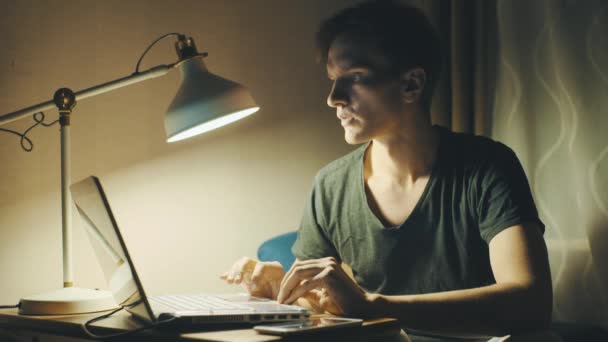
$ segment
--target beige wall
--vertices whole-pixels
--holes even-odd
[[[314,62],[313,34],[320,19],[351,2],[347,1],[266,1],[159,1],[45,1],[3,1],[0,16],[0,115],[49,99],[57,88],[66,86],[76,90],[130,74],[144,48],[155,38],[170,31],[192,34],[200,50],[210,52],[206,62],[211,71],[248,85],[262,109],[246,120],[193,139],[169,145],[165,143],[163,114],[180,81],[177,73],[83,101],[75,107],[72,130],[72,178],[76,181],[92,174],[101,178],[134,260],[149,293],[233,290],[217,278],[240,255],[254,256],[257,247],[264,239],[296,228],[314,173],[323,165],[351,148],[343,142],[341,130],[331,109],[324,104],[329,84],[322,68]],[[17,137],[0,132],[0,304],[14,303],[22,296],[61,287],[61,230],[59,180],[59,126],[32,130],[33,153],[22,152]],[[75,281],[79,286],[104,288],[106,283],[75,215]],[[162,41],[144,58],[144,68],[176,60],[171,42]],[[26,119],[3,126],[22,131],[32,122]],[[56,110],[47,112],[48,121],[57,118]]]

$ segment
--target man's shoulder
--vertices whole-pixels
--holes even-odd
[[[506,145],[489,137],[466,133],[452,132],[444,128],[441,128],[446,141],[444,145],[446,150],[444,154],[451,159],[461,161],[467,164],[475,164],[491,162],[497,160],[501,160],[515,156],[513,150]]]
[[[319,170],[315,178],[317,183],[334,183],[338,181],[348,179],[353,173],[358,171],[358,166],[359,166],[368,144],[367,142],[347,154],[332,161]]]

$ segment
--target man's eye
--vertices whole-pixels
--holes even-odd
[[[361,82],[363,79],[363,74],[361,73],[356,73],[352,74],[352,78],[351,76],[353,82]]]

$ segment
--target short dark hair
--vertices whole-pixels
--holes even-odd
[[[418,8],[391,0],[373,0],[363,2],[353,7],[344,9],[322,22],[316,36],[317,51],[319,62],[327,63],[329,49],[333,41],[341,35],[348,35],[372,44],[389,62],[390,71],[400,74],[414,67],[421,67],[426,73],[426,83],[421,98],[422,104],[427,111],[430,107],[434,87],[440,74],[442,60],[440,42],[437,32],[424,13]]]

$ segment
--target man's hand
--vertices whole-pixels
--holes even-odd
[[[338,315],[362,316],[366,316],[370,314],[368,296],[345,272],[338,261],[332,257],[310,260],[304,261],[296,261],[283,279],[277,300],[282,303],[291,304],[300,297],[318,296],[322,307],[326,310]]]
[[[233,264],[230,270],[219,277],[231,284],[241,284],[248,291],[250,295],[263,298],[276,299],[278,295],[280,284],[285,274],[285,272],[279,262],[262,262],[247,257],[243,257]]]
[[[337,307],[333,301],[329,296],[325,287],[320,289],[315,289],[311,290],[296,300],[294,304],[308,309],[317,314],[323,314],[327,313],[335,315],[343,315],[343,312]]]

